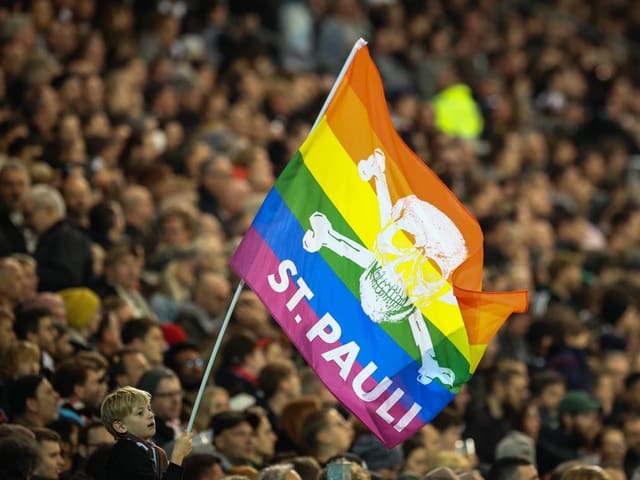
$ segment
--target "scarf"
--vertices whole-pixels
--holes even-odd
[[[165,451],[160,447],[151,441],[146,441],[138,437],[129,434],[125,434],[121,438],[131,441],[138,447],[145,451],[145,453],[153,465],[153,469],[155,474],[158,479],[161,479],[169,464]]]

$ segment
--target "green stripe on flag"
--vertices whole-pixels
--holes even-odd
[[[304,163],[301,153],[297,152],[291,160],[289,165],[283,172],[274,186],[304,230],[310,228],[309,217],[316,211],[323,213],[330,221],[333,229],[352,240],[363,245],[360,239],[316,181]],[[450,338],[445,337],[440,330],[425,318],[439,364],[452,369],[456,376],[455,384],[460,385],[470,378],[469,363],[452,342]],[[357,265],[326,248],[322,248],[318,253],[334,271],[355,298],[360,299],[359,279],[364,270]],[[420,353],[406,321],[396,323],[384,322],[379,324],[388,335],[415,360],[420,360]],[[453,334],[466,337],[466,332],[461,329]]]

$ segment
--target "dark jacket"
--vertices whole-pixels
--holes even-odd
[[[495,450],[497,445],[510,429],[510,412],[507,411],[507,406],[503,405],[504,412],[502,418],[496,418],[492,415],[488,406],[485,402],[481,407],[473,410],[468,417],[464,433],[464,437],[472,438],[475,441],[478,459],[483,463],[491,464],[495,459]]]
[[[540,431],[536,447],[537,464],[538,470],[541,476],[550,472],[558,465],[566,461],[579,459],[580,455],[580,447],[575,437],[561,429],[554,430],[544,427]]]
[[[82,233],[64,221],[60,221],[54,225],[40,236],[34,255],[37,262],[37,271],[39,278],[39,291],[58,291],[66,288],[77,287],[90,287],[93,281],[93,259],[90,240]]]
[[[11,221],[9,213],[3,210],[0,210],[0,256],[6,256],[12,253],[27,253],[26,242],[22,230]]]
[[[230,396],[234,396],[241,393],[245,393],[257,398],[258,394],[258,390],[255,379],[253,380],[244,375],[241,369],[227,366],[221,366],[214,376],[215,384],[226,389]]]
[[[551,349],[547,361],[546,368],[555,370],[560,373],[565,377],[567,390],[583,390],[591,393],[592,388],[591,375],[589,366],[587,362],[587,353],[585,349],[578,349],[563,345]]]
[[[110,453],[107,465],[107,480],[122,480],[126,479],[145,480],[178,480],[182,479],[182,467],[172,463],[169,463],[168,467],[162,476],[156,475],[152,457],[149,452],[149,448],[142,441],[136,442],[127,438],[120,438],[113,446]]]

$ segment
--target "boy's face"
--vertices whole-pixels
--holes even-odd
[[[135,406],[131,412],[120,421],[114,422],[114,428],[121,434],[127,433],[148,441],[155,435],[156,429],[154,414],[149,403]]]

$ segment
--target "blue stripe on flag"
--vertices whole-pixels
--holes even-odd
[[[408,394],[403,397],[403,404],[408,407],[414,401],[422,406],[420,418],[427,422],[455,397],[450,391],[436,382],[424,386],[417,381],[419,365],[403,349],[363,312],[358,299],[354,297],[319,253],[308,253],[302,247],[303,230],[277,191],[272,188],[252,225],[281,260],[290,259],[297,265],[299,272],[315,295],[309,303],[319,317],[328,312],[340,323],[342,329],[341,344],[353,341],[361,348],[357,359],[362,366],[373,360],[379,367],[374,377],[379,382],[384,376],[388,376]]]

